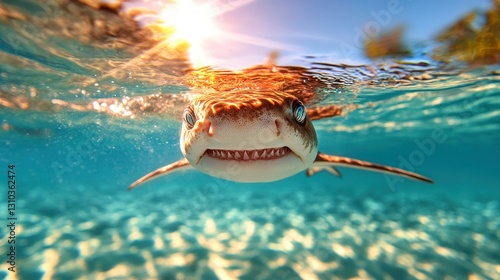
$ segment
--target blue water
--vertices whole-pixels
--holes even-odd
[[[321,74],[326,80],[338,78],[346,83],[341,88],[324,83],[324,95],[313,102],[319,104],[357,105],[344,115],[315,122],[321,151],[408,169],[432,178],[436,183],[428,184],[363,171],[341,168],[342,179],[323,173],[308,178],[302,173],[278,182],[261,184],[241,184],[214,178],[196,171],[175,174],[152,181],[131,192],[126,191],[127,186],[145,173],[182,158],[179,146],[180,123],[170,110],[162,113],[140,109],[134,118],[56,105],[51,100],[58,99],[77,104],[89,104],[97,99],[183,93],[191,90],[182,75],[162,76],[152,60],[150,68],[135,67],[129,76],[111,72],[115,64],[122,66],[135,57],[133,50],[98,47],[95,42],[65,37],[47,40],[50,28],[31,38],[21,31],[36,28],[30,20],[0,20],[0,43],[0,113],[2,120],[0,156],[2,178],[1,213],[7,214],[7,166],[14,163],[16,178],[16,273],[9,271],[10,264],[4,261],[9,250],[6,237],[0,240],[0,276],[10,279],[183,279],[500,279],[500,177],[498,161],[500,154],[500,68],[496,65],[471,69],[464,66],[448,69],[433,63],[425,71],[433,78],[409,81],[380,69],[392,79],[326,71]],[[161,69],[177,69],[178,63],[170,60]],[[3,237],[10,233],[2,226]]]

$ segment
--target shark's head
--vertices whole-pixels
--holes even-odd
[[[295,97],[289,94],[280,92],[245,92],[238,92],[195,95],[183,113],[183,123],[180,140],[181,149],[186,158],[193,167],[203,172],[213,176],[239,182],[265,182],[274,181],[291,176],[309,167],[314,161],[318,152],[318,143],[316,133],[312,124],[307,116],[305,106]]]
[[[341,176],[335,166],[342,166],[386,173],[428,182],[433,182],[429,178],[409,171],[356,159],[319,153],[316,132],[310,120],[340,114],[341,110],[335,107],[314,108],[307,113],[304,106],[295,96],[281,92],[269,92],[242,91],[227,93],[209,93],[193,95],[183,113],[183,122],[180,141],[181,150],[185,158],[159,168],[141,177],[128,187],[132,189],[145,182],[159,176],[193,168],[216,177],[239,182],[267,182],[280,180],[307,169],[307,174],[312,175],[324,169],[337,176]]]

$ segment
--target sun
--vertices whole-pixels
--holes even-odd
[[[205,4],[197,4],[190,0],[179,0],[177,3],[177,7],[171,10],[169,9],[162,12],[161,17],[171,24],[174,29],[175,29],[174,38],[180,40],[184,40],[191,44],[198,43],[204,39],[216,34],[216,30],[214,22],[215,13],[209,5]]]
[[[226,14],[258,0],[231,0],[227,1],[217,0],[157,0],[162,1],[161,6],[156,6],[157,10],[150,10],[154,16],[154,21],[149,23],[155,35],[161,35],[158,37],[163,38],[161,45],[166,47],[172,50],[176,50],[189,57],[189,62],[194,69],[206,66],[212,66],[218,62],[217,56],[224,52],[230,52],[233,45],[242,43],[256,45],[274,46],[272,42],[244,35],[240,32],[228,31],[239,25],[233,21],[229,29],[227,18],[221,21],[221,17]]]
[[[172,34],[168,40],[171,46],[176,47],[187,44],[189,54],[191,61],[195,67],[206,65],[208,58],[205,53],[203,46],[203,42],[208,39],[216,37],[218,32],[215,22],[216,13],[214,9],[213,5],[198,3],[191,0],[178,0],[165,6],[159,14],[160,19],[159,22],[162,27]]]

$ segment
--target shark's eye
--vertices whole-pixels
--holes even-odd
[[[185,108],[183,114],[183,119],[187,128],[188,129],[192,129],[194,126],[196,122],[196,117],[193,110],[191,106]]]
[[[295,100],[292,105],[293,115],[294,119],[299,123],[302,124],[305,122],[306,116],[306,109],[302,102]]]

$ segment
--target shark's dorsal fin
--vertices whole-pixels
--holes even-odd
[[[188,170],[193,168],[186,158],[184,158],[178,161],[162,167],[154,171],[149,173],[137,180],[128,187],[128,190],[131,190],[135,188],[139,185],[145,182],[160,176],[175,173],[173,172]]]
[[[388,174],[401,176],[416,180],[424,181],[430,183],[434,183],[431,179],[416,173],[397,168],[387,166],[369,162],[356,159],[332,155],[323,154],[319,152],[312,166],[308,170],[307,168],[306,174],[310,176],[316,173],[322,169],[329,168],[337,166],[341,166],[360,169],[371,171],[386,173]],[[333,173],[334,175],[338,174]]]

